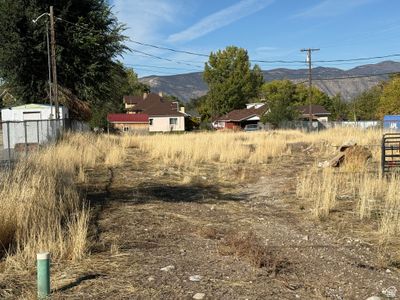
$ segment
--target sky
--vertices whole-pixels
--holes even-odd
[[[278,68],[306,68],[305,55],[300,49],[305,48],[317,48],[321,50],[313,53],[313,61],[379,56],[400,53],[400,0],[394,0],[175,0],[109,0],[113,12],[121,23],[126,24],[127,30],[123,33],[130,39],[126,43],[132,50],[119,59],[133,69],[141,77],[152,75],[169,75],[202,71],[208,56],[197,56],[144,46],[134,42],[145,43],[158,46],[208,55],[227,46],[234,45],[247,49],[251,60],[276,60],[303,61],[294,64],[284,63],[258,63],[263,70]],[[337,67],[343,69],[349,69],[361,64],[380,62],[381,58],[359,62],[321,63],[315,62],[312,66]]]

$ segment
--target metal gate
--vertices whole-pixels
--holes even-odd
[[[381,162],[382,170],[383,175],[388,172],[400,172],[400,133],[387,133],[383,135],[382,142]]]

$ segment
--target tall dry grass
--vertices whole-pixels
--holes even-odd
[[[205,163],[221,163],[234,164],[244,162],[253,164],[267,162],[270,158],[274,158],[282,156],[288,151],[286,138],[279,135],[262,132],[258,133],[210,132],[202,133],[191,133],[179,135],[166,135],[161,134],[146,136],[127,136],[123,138],[123,143],[129,145],[128,147],[137,147],[148,156],[151,158],[161,160],[165,163],[172,163],[178,165],[184,164],[193,166]]]
[[[299,178],[297,190],[297,196],[311,204],[311,211],[313,216],[318,219],[326,219],[335,210],[340,208],[340,204],[346,202],[351,204],[350,207],[346,206],[346,210],[350,209],[356,218],[362,221],[371,221],[375,223],[378,229],[376,233],[381,242],[391,241],[400,234],[400,179],[397,175],[385,177],[379,172],[374,172],[360,167],[360,172],[349,172],[339,169],[320,169],[314,166],[312,169],[303,173]]]
[[[11,171],[2,173],[0,188],[0,244],[3,250],[7,252],[9,265],[33,264],[35,253],[45,250],[51,252],[53,260],[67,259],[76,260],[82,258],[88,249],[87,233],[89,224],[90,209],[80,195],[76,183],[85,180],[85,169],[94,167],[98,164],[113,166],[120,164],[124,158],[125,151],[121,144],[119,139],[102,136],[72,134],[67,136],[56,145],[50,146],[19,161]]]

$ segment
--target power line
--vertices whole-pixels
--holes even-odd
[[[171,48],[143,42],[131,39],[128,40],[131,42],[140,45],[157,49],[171,51],[169,52],[181,53],[195,56],[206,57],[210,57],[207,54],[189,51]],[[325,63],[361,61],[381,59],[397,57],[400,57],[400,53],[394,53],[396,54],[391,54],[379,56],[363,57],[344,59],[319,60],[315,60],[314,62],[321,63]],[[251,62],[271,64],[279,63],[283,64],[304,63],[306,62],[302,60],[272,60],[250,59]],[[82,25],[65,20],[66,19],[56,18],[59,20],[82,29],[95,32],[102,32],[101,30],[97,30],[86,27],[89,25],[82,26]],[[144,53],[143,51],[139,53]]]
[[[125,63],[125,65],[136,67],[148,67],[153,68],[175,70],[192,71],[199,71],[194,69],[181,68],[175,67],[159,66],[143,64],[135,64]]]
[[[209,55],[205,54],[199,53],[183,50],[179,50],[166,47],[160,46],[155,45],[141,42],[131,39],[129,39],[129,41],[136,44],[153,48],[158,49],[165,50],[177,53],[181,53],[186,54],[203,57],[209,57]]]
[[[198,68],[202,68],[201,66],[177,60],[166,58],[158,56],[151,54],[138,50],[134,49],[130,49],[130,51],[137,53],[139,53],[156,59],[163,60],[180,64],[184,65],[193,66]]]
[[[314,61],[320,63],[339,62],[343,62],[360,61],[380,59],[396,57],[400,57],[400,54],[396,53],[392,54],[380,56],[364,57],[344,59],[320,60]],[[209,55],[201,53],[175,49],[156,45],[142,42],[130,39],[130,41],[136,44],[163,50],[165,50],[177,53],[182,53],[196,56],[205,57],[209,57]],[[302,60],[269,60],[251,59],[250,61],[252,62],[273,64],[278,63],[286,64],[299,63],[306,63]]]

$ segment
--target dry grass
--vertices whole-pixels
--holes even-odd
[[[129,147],[138,147],[151,158],[161,160],[165,163],[172,163],[176,165],[189,165],[193,166],[203,163],[224,163],[233,164],[245,162],[254,164],[266,162],[271,158],[279,157],[285,154],[288,150],[286,140],[279,135],[266,133],[265,132],[259,133],[208,132],[206,133],[192,133],[180,135],[161,135],[161,134],[146,136],[131,136],[123,137],[123,143]]]
[[[85,169],[90,168],[103,163],[109,166],[119,165],[124,158],[124,148],[120,146],[119,140],[112,138],[78,134],[67,136],[56,145],[50,146],[18,162],[13,170],[2,174],[2,180],[0,186],[0,242],[4,251],[8,253],[7,260],[9,267],[18,267],[25,264],[30,265],[34,262],[33,258],[37,252],[45,250],[51,252],[53,261],[64,259],[78,260],[83,257],[88,248],[87,234],[90,215],[90,211],[78,192],[77,183],[85,180]]]
[[[339,209],[343,203],[348,203],[346,210],[351,209],[351,212],[360,220],[371,221],[376,222],[378,229],[376,233],[381,242],[388,242],[400,234],[400,180],[397,176],[389,177],[383,177],[378,172],[374,173],[363,169],[357,173],[345,172],[342,170],[325,169],[321,170],[315,167],[311,171],[307,171],[300,177],[297,192],[298,196],[310,203],[312,208],[311,210],[314,217],[321,219],[327,218],[333,210]]]
[[[263,244],[257,235],[252,231],[241,233],[232,233],[226,236],[220,243],[218,248],[219,254],[226,256],[230,255],[235,256],[240,259],[243,259],[249,262],[253,267],[260,268],[266,268],[271,273],[275,275],[287,268],[289,264],[287,260],[283,258]]]

